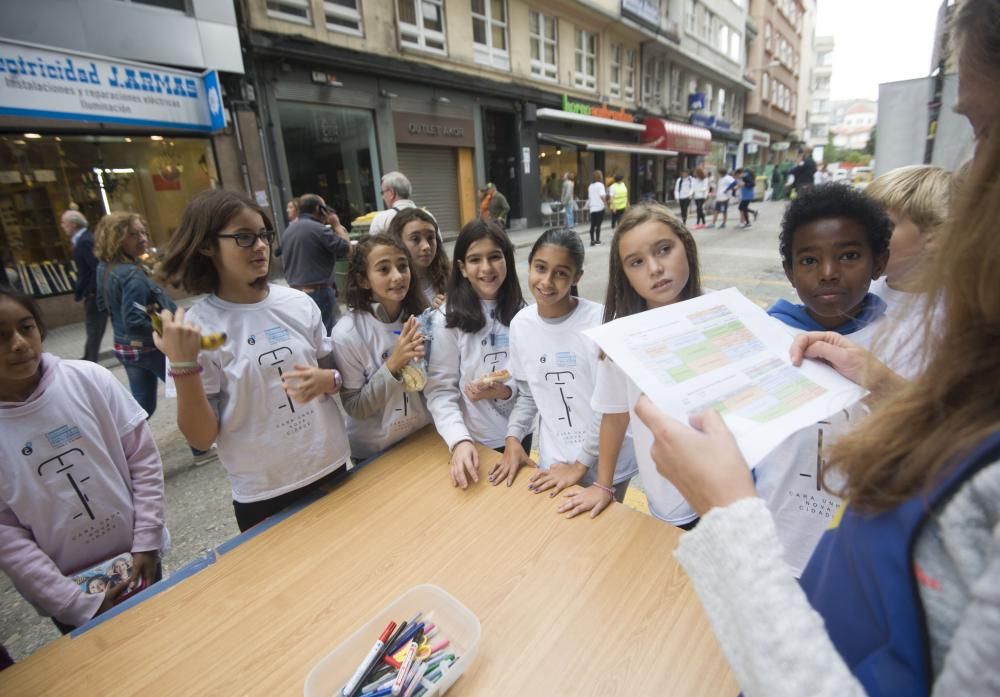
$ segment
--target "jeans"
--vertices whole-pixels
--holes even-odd
[[[696,224],[704,225],[706,223],[706,219],[704,211],[705,198],[695,198],[696,210]]]
[[[678,201],[680,208],[682,222],[686,225],[688,214],[688,209],[690,202],[690,198],[679,198]]]
[[[565,220],[565,226],[572,229],[575,225],[575,203],[572,202],[564,204]]]
[[[151,418],[157,407],[157,393],[158,381],[165,381],[165,357],[160,351],[154,351],[142,355],[136,362],[122,362],[128,378],[131,393],[138,403],[147,413]]]
[[[600,241],[600,229],[606,211],[603,209],[598,211],[591,211],[590,216],[590,239],[591,245]]]
[[[89,296],[84,299],[86,340],[83,360],[94,362],[98,362],[100,347],[106,329],[108,318],[108,312],[99,310],[97,306],[97,296]]]
[[[335,289],[331,287],[317,288],[306,291],[321,311],[322,321],[328,336],[336,321],[338,312],[336,293]]]

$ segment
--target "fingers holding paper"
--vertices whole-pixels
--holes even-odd
[[[874,393],[883,393],[902,385],[905,381],[867,350],[836,332],[821,332],[815,331],[800,334],[795,337],[790,349],[790,358],[794,366],[800,366],[804,358],[816,359],[825,362],[844,377]]]
[[[654,439],[651,455],[659,472],[674,485],[699,515],[703,515],[713,508],[726,506],[740,499],[756,495],[748,466],[732,434],[719,414],[713,409],[691,417],[689,426],[670,418],[643,395],[636,404],[635,413],[652,432]]]

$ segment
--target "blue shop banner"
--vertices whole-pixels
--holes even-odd
[[[215,132],[226,127],[218,74],[214,71],[199,73],[45,47],[2,39],[0,43],[0,114],[78,121],[91,121],[207,132]]]

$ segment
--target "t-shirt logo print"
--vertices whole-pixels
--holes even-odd
[[[75,453],[85,459],[83,451],[79,448],[72,448],[42,462],[37,469],[39,477],[45,477],[44,468],[52,462],[57,474],[66,473],[66,477],[72,488],[78,497],[83,507],[83,511],[74,516],[74,519],[79,518],[85,514],[92,520],[96,519],[90,504],[89,497],[82,491],[80,486],[90,480],[89,475],[76,480],[70,470],[76,465],[68,458]]]
[[[499,365],[507,360],[508,355],[508,351],[497,351],[488,353],[483,356],[483,363],[490,367],[490,372],[497,370]]]
[[[571,370],[548,372],[544,374],[544,380],[548,383],[557,385],[565,413],[565,416],[558,416],[557,420],[566,422],[569,427],[573,428],[572,417],[572,412],[569,401],[573,399],[573,395],[567,395],[562,387],[571,381],[575,381],[575,375]]]
[[[280,357],[286,354],[290,355],[294,352],[288,347],[279,347],[263,353],[258,356],[258,362],[261,367],[265,366],[265,361],[266,357],[271,357],[272,362],[267,365],[277,368],[280,384],[283,373],[282,365],[286,365],[286,361]],[[286,403],[278,405],[278,409],[290,408],[291,413],[295,413],[295,407],[291,398],[288,394],[283,392],[284,399]]]

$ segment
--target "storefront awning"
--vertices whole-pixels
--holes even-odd
[[[643,143],[647,147],[667,149],[677,151],[684,154],[705,155],[709,154],[711,142],[711,132],[705,128],[659,118],[647,118],[645,122],[646,130],[642,137]]]
[[[590,151],[622,152],[658,156],[669,156],[678,155],[676,151],[659,148],[650,147],[646,145],[615,141],[595,140],[575,138],[539,133],[537,139],[555,144],[581,148]]]
[[[548,108],[539,108],[536,112],[536,118],[566,121],[619,129],[636,131],[640,132],[645,131],[646,126],[642,124],[626,121],[583,114],[563,110]]]

